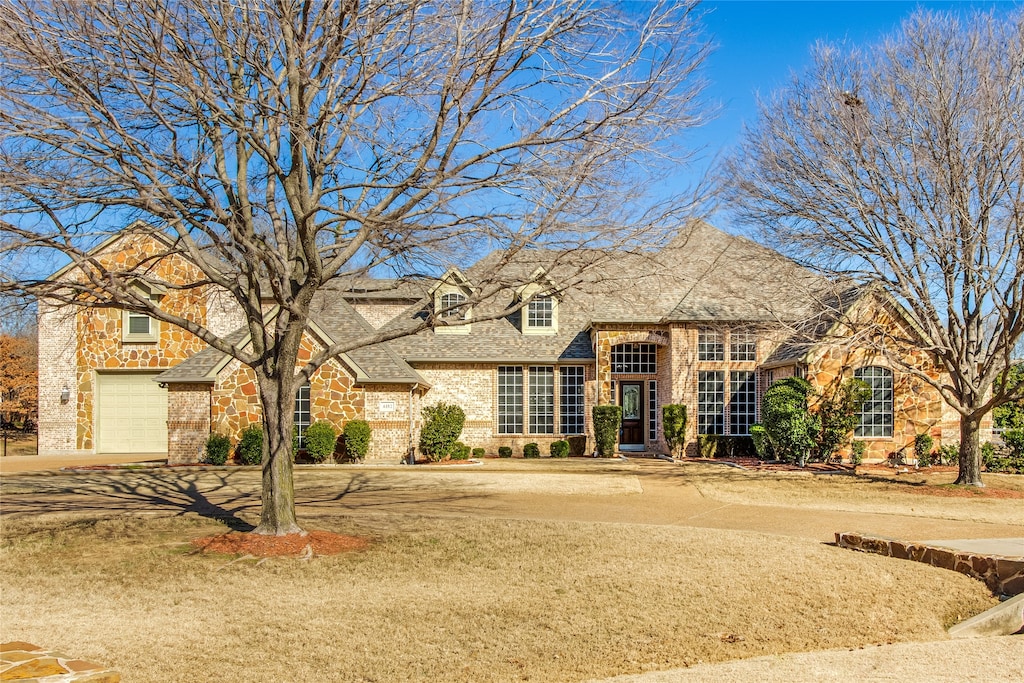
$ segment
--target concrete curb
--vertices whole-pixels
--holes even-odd
[[[992,636],[1014,635],[1024,630],[1024,593],[1013,597],[986,611],[951,627],[948,632],[951,638],[972,638]]]

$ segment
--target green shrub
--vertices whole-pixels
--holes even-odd
[[[919,467],[929,467],[932,463],[932,449],[934,442],[933,438],[927,433],[916,434],[914,441],[914,451],[916,462]]]
[[[757,457],[757,453],[754,444],[752,436],[738,435],[719,435],[716,457],[752,458]]]
[[[360,463],[367,456],[372,436],[372,430],[366,420],[356,420],[351,420],[344,425],[343,432],[343,440],[346,456],[352,460]]]
[[[686,406],[681,404],[667,404],[662,407],[663,434],[672,456],[677,457],[682,457],[685,451],[688,419]]]
[[[597,453],[598,457],[614,457],[616,444],[621,426],[622,410],[620,406],[610,405],[593,406],[592,413]]]
[[[498,449],[498,454],[500,458],[511,458],[513,453],[512,447],[506,446],[500,446]]]
[[[523,457],[531,459],[540,457],[540,449],[537,443],[530,442],[524,445],[523,450]]]
[[[263,450],[263,427],[259,424],[251,424],[242,431],[236,450],[237,456],[241,463],[245,465],[257,465],[262,462]]]
[[[457,441],[452,448],[450,457],[454,460],[468,460],[470,455],[470,447],[461,442]]]
[[[231,445],[229,437],[215,433],[211,433],[206,441],[205,448],[205,461],[210,464],[217,465],[224,465],[227,460]]]
[[[854,440],[851,444],[851,463],[855,466],[859,465],[863,463],[864,455],[866,451],[867,443],[859,440]]]
[[[465,420],[465,414],[462,408],[453,404],[439,403],[435,405],[425,407],[421,410],[424,421],[421,431],[419,446],[424,455],[431,461],[436,462],[450,456],[454,446],[461,434]]]
[[[1020,429],[1012,429],[1004,431],[1002,435],[1002,439],[1010,451],[1012,456],[1024,459],[1024,428]]]
[[[862,380],[848,379],[833,390],[819,396],[813,410],[813,421],[816,425],[816,432],[812,434],[815,442],[814,459],[823,462],[829,462],[847,443],[859,421],[859,413],[864,402],[871,398],[872,391],[869,385]]]
[[[472,456],[475,458],[481,458],[485,457],[487,451],[483,448],[472,448]]]
[[[756,424],[751,427],[751,437],[757,457],[762,460],[769,460],[773,459],[771,444],[767,432],[761,424]]]
[[[319,463],[324,462],[329,458],[333,459],[333,455],[336,447],[337,434],[334,428],[328,421],[317,421],[309,426],[304,432],[304,445],[307,457],[314,462]]]
[[[550,455],[554,458],[568,458],[570,451],[570,445],[568,441],[562,440],[551,442],[550,449]]]
[[[959,460],[959,443],[950,443],[948,444],[943,444],[938,448],[937,453],[940,464],[951,465],[957,465]]]
[[[812,392],[812,387],[805,379],[794,377],[789,377],[774,383],[765,393],[762,405],[762,423],[771,442],[774,454],[783,461],[795,463],[802,467],[813,450],[817,448],[817,440],[820,430],[820,420],[809,412],[808,399]]]
[[[1005,447],[994,463],[994,467],[989,467],[990,471],[996,471],[1009,473],[1024,474],[1024,429],[1012,429],[1003,432],[1002,437]]]
[[[718,452],[719,440],[719,435],[713,434],[699,434],[697,440],[697,446],[700,457],[710,459],[715,458]]]

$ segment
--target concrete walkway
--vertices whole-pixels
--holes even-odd
[[[918,542],[924,545],[935,546],[949,549],[983,555],[1004,557],[1024,560],[1024,538],[999,538],[997,539],[959,539],[923,540]]]

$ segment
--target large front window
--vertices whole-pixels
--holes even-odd
[[[743,361],[757,361],[756,348],[756,335],[750,331],[742,330],[738,330],[730,332],[730,360],[734,362]]]
[[[725,395],[724,391],[725,375],[724,371],[699,371],[698,376],[698,434],[724,434],[724,415]]]
[[[523,429],[523,372],[521,367],[515,366],[499,366],[498,371],[498,433],[503,434],[521,434]]]
[[[612,372],[622,374],[656,374],[656,345],[643,343],[627,343],[613,346],[611,352]]]
[[[869,366],[858,369],[854,373],[854,378],[865,382],[871,390],[871,397],[862,404],[859,416],[859,423],[854,432],[855,437],[893,437],[893,376],[891,370],[881,367]]]
[[[564,434],[584,434],[584,366],[566,366],[559,369],[561,389],[560,394],[560,431]]]
[[[307,383],[298,388],[295,396],[294,409],[294,424],[299,448],[304,448],[304,434],[311,423],[310,402],[310,385]]]
[[[730,376],[730,400],[729,404],[730,422],[730,435],[749,435],[751,426],[755,423],[756,387],[755,373],[751,371],[731,371]]]
[[[549,366],[529,367],[529,433],[534,434],[554,434],[554,368]]]

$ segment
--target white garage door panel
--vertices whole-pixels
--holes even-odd
[[[157,373],[98,374],[97,449],[99,453],[167,453],[167,391],[151,380]]]

